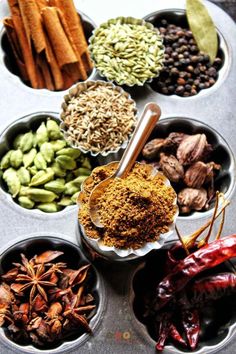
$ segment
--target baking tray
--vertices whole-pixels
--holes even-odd
[[[146,103],[152,101],[157,102],[162,108],[162,118],[169,117],[191,117],[207,123],[223,135],[231,147],[232,151],[236,155],[236,128],[235,117],[236,97],[235,93],[236,71],[236,26],[232,19],[222,10],[211,2],[205,2],[216,24],[217,28],[225,39],[227,55],[228,67],[223,77],[213,89],[206,90],[200,95],[189,98],[164,96],[155,92],[148,86],[129,89],[132,96],[136,101],[140,112]],[[70,353],[107,353],[111,354],[148,353],[155,353],[154,341],[150,337],[134,316],[132,308],[132,293],[131,288],[133,276],[144,260],[115,264],[107,264],[106,262],[97,260],[95,264],[98,271],[102,276],[106,290],[106,307],[98,325],[95,335],[80,346],[70,349]],[[71,208],[63,217],[55,215],[35,215],[21,211],[14,204],[7,201],[4,193],[0,192],[0,225],[2,246],[13,242],[19,235],[22,239],[33,233],[40,235],[47,233],[62,234],[65,239],[72,240],[77,244],[77,207]],[[37,111],[52,111],[59,112],[61,103],[65,92],[54,93],[43,90],[33,90],[19,82],[6,68],[4,64],[0,61],[0,98],[1,102],[0,131],[18,118]],[[132,1],[120,0],[112,3],[107,0],[101,0],[95,5],[95,0],[75,0],[76,7],[91,18],[97,24],[118,16],[126,16],[143,17],[155,11],[163,9],[183,9],[185,5],[185,0],[166,0],[155,2],[151,0],[141,1],[130,0]],[[228,235],[236,232],[236,221],[235,217],[236,197],[235,192],[228,210],[223,234]],[[202,224],[202,218],[193,222],[189,220],[182,220],[178,224],[181,233],[189,233]],[[231,340],[223,342],[223,347],[214,348],[219,352],[229,354],[235,353],[236,337],[231,333]],[[8,8],[6,0],[0,2],[0,19],[8,14]],[[17,353],[12,348],[0,342],[0,353]],[[177,352],[168,347],[164,352],[165,354]]]

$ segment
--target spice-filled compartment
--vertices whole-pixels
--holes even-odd
[[[154,79],[150,84],[151,88],[158,93],[171,96],[176,95],[182,97],[188,97],[197,95],[201,93],[208,92],[209,87],[216,88],[225,77],[229,68],[229,60],[228,47],[222,34],[218,30],[218,44],[219,46],[217,56],[213,63],[210,62],[209,56],[199,51],[189,27],[185,11],[180,9],[171,9],[169,10],[163,10],[155,12],[144,17],[145,20],[152,23],[154,27],[158,28],[163,37],[165,52],[164,66],[158,78]]]
[[[226,198],[230,198],[234,189],[235,183],[235,159],[230,147],[221,135],[211,127],[204,123],[190,118],[171,117],[163,119],[158,123],[148,140],[142,151],[140,158],[141,161],[153,164],[169,178],[177,194],[180,216],[187,218],[192,218],[205,217],[213,211],[216,191],[225,193]]]
[[[5,315],[1,317],[1,324],[2,328],[0,332],[1,339],[17,351],[24,350],[28,352],[36,352],[40,350],[56,349],[60,351],[66,351],[85,342],[93,334],[100,319],[103,305],[104,289],[99,275],[76,245],[59,237],[49,236],[38,236],[20,241],[7,249],[2,253],[0,262],[1,282],[0,287],[2,307],[6,309]],[[31,281],[34,276],[34,282]]]
[[[38,2],[34,1],[29,4],[20,1],[20,6],[16,1],[14,4],[9,2],[10,12],[9,16],[3,19],[3,28],[0,34],[1,50],[1,59],[2,63],[10,73],[17,77],[18,84],[24,84],[34,89],[47,89],[49,92],[66,90],[78,81],[83,81],[94,76],[95,72],[88,50],[88,40],[96,26],[90,18],[76,9],[72,1],[59,1],[56,6],[50,6],[46,1]]]
[[[37,112],[18,119],[5,129],[0,137],[0,169],[1,173],[0,182],[0,186],[10,203],[14,202],[16,207],[22,207],[29,210],[34,213],[39,213],[45,215],[62,211],[76,204],[76,199],[80,190],[81,183],[91,174],[92,166],[96,165],[96,161],[92,158],[86,156],[78,150],[71,148],[64,139],[59,126],[59,115],[51,112]]]
[[[133,279],[133,307],[134,313],[137,319],[145,328],[154,348],[156,342],[160,351],[163,345],[168,352],[175,353],[191,352],[198,353],[209,353],[217,351],[228,343],[233,337],[235,326],[236,317],[235,296],[235,273],[232,264],[226,262],[214,268],[214,270],[208,270],[198,275],[197,280],[188,286],[188,297],[188,303],[189,307],[185,309],[186,300],[183,295],[176,296],[176,303],[168,308],[170,312],[165,313],[165,308],[159,311],[155,311],[154,305],[158,284],[165,276],[164,267],[167,260],[168,250],[159,250],[158,253],[155,251],[149,255],[143,267],[137,271]],[[191,321],[196,323],[191,327],[190,325]],[[198,342],[196,346],[196,339],[199,334]],[[162,328],[160,328],[160,322],[162,322]],[[192,316],[188,317],[192,312]]]

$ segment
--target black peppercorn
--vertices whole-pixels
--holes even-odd
[[[175,94],[180,94],[180,95],[184,93],[184,86],[178,86],[175,91],[177,93]]]
[[[169,24],[165,18],[160,21],[161,24],[159,29],[162,34],[165,47],[165,55],[164,66],[158,78],[153,80],[151,86],[156,90],[166,95],[176,94],[183,97],[187,97],[195,95],[201,90],[212,86],[216,81],[218,73],[217,72],[222,65],[222,58],[217,57],[212,65],[209,56],[199,50],[190,30],[174,24]]]

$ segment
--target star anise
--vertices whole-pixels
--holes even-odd
[[[49,276],[56,271],[60,271],[60,266],[54,264],[48,269],[48,265],[43,263],[39,264],[35,264],[35,259],[33,258],[29,261],[24,254],[21,254],[22,263],[24,268],[20,267],[22,272],[23,268],[25,271],[21,273],[18,273],[15,279],[15,283],[11,284],[11,288],[15,293],[19,294],[24,293],[25,290],[30,289],[29,303],[32,305],[35,296],[38,292],[42,296],[45,301],[48,301],[47,295],[43,287],[54,287],[55,283],[49,280]]]

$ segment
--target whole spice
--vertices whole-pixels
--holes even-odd
[[[91,332],[88,322],[88,316],[91,317],[94,313],[95,307],[93,296],[88,292],[92,285],[88,283],[89,271],[89,265],[84,265],[77,270],[69,269],[66,263],[62,262],[54,262],[59,256],[63,257],[63,252],[49,250],[28,260],[24,254],[21,254],[21,262],[13,263],[15,267],[11,269],[6,273],[1,275],[0,294],[0,325],[6,327],[14,341],[21,343],[23,338],[25,343],[38,345],[42,348],[50,342],[50,345],[58,343],[65,338],[76,333]]]
[[[181,132],[172,132],[165,138],[156,138],[148,142],[144,147],[142,153],[143,157],[151,164],[156,165],[173,184],[178,196],[178,202],[180,213],[187,214],[194,210],[208,210],[211,201],[215,196],[215,188],[214,183],[217,172],[221,169],[221,165],[217,164],[211,160],[213,153],[213,146],[208,143],[206,135],[202,133],[200,134],[189,135]]]
[[[84,227],[86,236],[93,238],[101,238],[104,244],[108,246],[114,246],[118,248],[132,248],[136,249],[141,247],[147,242],[153,242],[159,239],[160,234],[164,234],[169,231],[169,228],[177,211],[175,203],[176,196],[172,187],[165,185],[165,182],[160,175],[152,176],[152,168],[144,164],[136,164],[131,171],[125,178],[119,179],[115,179],[107,188],[104,194],[99,200],[99,209],[101,221],[104,226],[104,229],[99,229],[94,226],[90,218],[88,201],[91,191],[99,182],[112,174],[115,168],[114,163],[112,166],[108,165],[94,169],[89,179],[84,182],[84,190],[79,198],[80,205],[79,214],[79,221]]]
[[[218,41],[216,28],[214,23],[208,12],[208,11],[204,4],[199,0],[186,0],[186,13],[189,25],[192,32],[195,40],[199,49],[210,57],[211,62],[214,62],[217,54],[218,46]]]
[[[205,53],[197,44],[189,28],[169,22],[165,19],[163,19],[157,23],[159,31],[163,37],[163,41],[165,46],[164,65],[160,73],[159,77],[151,82],[151,87],[156,91],[166,95],[172,95],[174,94],[183,97],[188,97],[196,95],[202,90],[206,89],[214,85],[218,77],[218,72],[221,68],[223,63],[220,51],[218,49],[218,42],[217,44],[218,56],[214,61],[212,54],[208,53],[208,49],[212,46],[210,45],[207,46],[207,50]],[[207,36],[206,32],[205,23],[202,27],[202,22],[198,20],[198,24],[204,32],[204,36],[200,35],[203,42]],[[197,19],[201,16],[197,10],[191,17]],[[214,47],[216,42],[212,43]]]
[[[46,88],[50,90],[65,90],[80,80],[86,80],[93,68],[88,51],[88,47],[84,32],[83,25],[74,5],[73,0],[60,0],[54,1],[40,0],[30,0],[26,1],[20,0],[8,0],[11,16],[3,19],[8,41],[12,51],[12,57],[19,69],[21,79],[35,89],[39,89]],[[27,144],[23,144],[26,150],[30,145],[30,140],[28,139]]]
[[[65,136],[67,141],[73,146],[95,153],[107,152],[115,150],[128,140],[131,133],[133,132],[135,124],[135,115],[136,111],[134,101],[130,99],[126,93],[117,89],[111,84],[100,82],[90,82],[85,90],[79,92],[74,96],[70,97],[68,102],[61,117],[65,124]]]
[[[137,301],[139,308],[142,300],[144,300],[142,322],[146,324],[149,329],[155,328],[153,335],[157,341],[156,348],[159,352],[163,350],[167,339],[173,339],[174,343],[180,345],[185,348],[188,347],[192,350],[195,350],[205,330],[210,329],[211,325],[207,316],[208,309],[218,308],[222,307],[224,312],[227,301],[234,301],[234,294],[236,290],[236,278],[234,273],[229,271],[230,268],[224,262],[236,256],[236,235],[231,235],[220,239],[225,217],[225,209],[229,202],[225,200],[223,195],[218,194],[213,217],[198,230],[188,237],[181,237],[177,231],[180,240],[163,255],[161,259],[161,263],[156,261],[156,257],[153,257],[153,261],[142,270],[142,277],[145,282],[140,284],[145,290],[143,293],[145,297]],[[213,225],[216,218],[222,214],[222,219],[215,240],[208,244]],[[214,329],[214,338],[216,334],[215,330],[222,326],[222,317]],[[223,203],[220,211],[218,211],[219,199],[221,195],[223,198]],[[223,273],[219,273],[219,267],[220,263],[222,268],[228,268],[228,272]],[[136,296],[140,298],[140,287],[138,288],[136,283]],[[207,233],[200,241],[196,240],[208,229]],[[228,310],[232,313],[232,307],[228,306]],[[149,291],[145,291],[147,286]],[[140,276],[136,278],[140,280]],[[151,285],[147,283],[151,281]]]
[[[183,188],[178,194],[178,203],[180,207],[181,212],[185,214],[185,213],[189,213],[192,209],[197,210],[208,209],[207,198],[207,191],[203,188],[198,189],[190,188]]]
[[[3,173],[1,177],[5,183],[9,192],[21,206],[30,209],[36,208],[45,212],[56,212],[69,205],[75,204],[77,199],[71,197],[80,190],[80,186],[83,181],[91,172],[90,160],[79,151],[68,146],[63,138],[58,123],[54,120],[49,118],[40,124],[36,131],[31,131],[19,135],[14,139],[13,144],[16,148],[8,151],[2,158],[0,162]],[[68,182],[70,187],[69,200],[65,205],[64,201],[65,195],[68,195]],[[65,177],[66,181],[60,178]]]
[[[123,18],[119,18],[110,20],[102,25],[94,31],[94,35],[90,38],[90,44],[89,48],[96,67],[108,80],[115,81],[120,85],[126,85],[131,86],[136,85],[143,85],[144,82],[158,75],[161,68],[164,54],[164,48],[158,30],[154,29],[152,25],[143,21],[132,18]]]
[[[171,155],[166,155],[163,153],[161,153],[160,156],[160,167],[163,172],[168,179],[173,182],[179,182],[179,180],[183,178],[184,174],[184,168],[176,158],[175,156]]]

